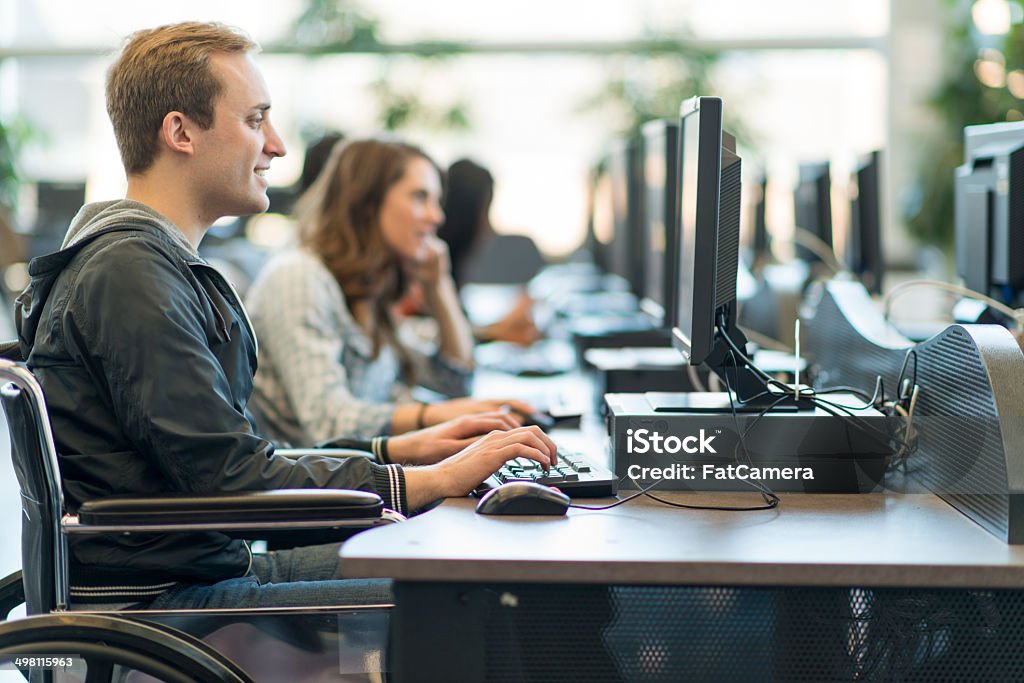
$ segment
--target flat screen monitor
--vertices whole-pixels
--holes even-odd
[[[964,129],[965,163],[955,171],[955,237],[957,270],[967,287],[1000,300],[1010,305],[1019,305],[1024,287],[1024,170],[1024,122],[969,126]]]
[[[606,159],[594,171],[592,182],[590,222],[591,236],[591,246],[594,262],[603,272],[611,272],[612,268],[611,259],[612,250],[611,246],[615,235],[614,212],[612,194],[612,183]]]
[[[752,269],[757,270],[762,265],[770,260],[771,243],[767,228],[766,217],[767,175],[763,171],[758,173],[753,182],[754,194],[753,208],[751,220],[752,234],[750,245],[751,254],[750,263]]]
[[[829,250],[833,248],[832,230],[831,181],[829,162],[801,163],[799,170],[799,183],[794,194],[794,222],[796,228],[804,230],[822,243],[822,247]],[[814,252],[798,244],[796,252],[799,259],[812,263],[822,260]]]
[[[643,147],[640,137],[615,141],[608,155],[608,169],[611,185],[611,192],[614,222],[614,233],[609,246],[610,257],[608,271],[626,280],[631,291],[638,296],[642,296],[643,282],[643,187]]]
[[[882,248],[880,186],[880,152],[874,151],[860,157],[851,175],[850,190],[850,204],[851,208],[850,227],[845,249],[845,262],[850,271],[858,276],[866,288],[873,294],[881,294],[885,267]]]
[[[609,243],[609,257],[608,272],[629,279],[631,258],[629,239],[629,201],[630,197],[629,180],[631,161],[630,145],[625,141],[617,141],[610,149],[608,159],[608,170],[612,211],[612,235]]]
[[[644,265],[642,270],[643,286],[640,308],[651,317],[658,326],[669,328],[674,324],[675,302],[675,284],[670,276],[674,269],[674,260],[678,257],[676,243],[678,236],[678,169],[679,159],[678,136],[679,126],[675,121],[657,120],[646,123],[642,130],[644,155],[643,170],[644,190],[643,195],[644,235],[642,252]]]
[[[741,193],[741,161],[735,152],[735,138],[722,130],[722,100],[715,97],[697,97],[682,103],[680,122],[680,234],[677,251],[679,256],[675,274],[677,294],[675,324],[673,328],[673,345],[687,356],[691,365],[698,365],[708,360],[716,346],[716,328],[721,322],[727,328],[735,328]]]

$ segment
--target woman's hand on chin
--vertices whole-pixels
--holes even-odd
[[[447,244],[435,236],[429,236],[424,246],[419,252],[423,257],[417,260],[407,259],[403,260],[403,266],[407,274],[414,279],[420,281],[425,287],[436,287],[446,278],[450,278],[450,259]]]

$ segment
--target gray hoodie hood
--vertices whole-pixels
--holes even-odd
[[[81,208],[72,221],[63,242],[62,249],[67,248],[95,233],[114,225],[127,223],[136,224],[147,224],[158,229],[170,237],[191,255],[195,257],[199,256],[198,252],[179,229],[163,215],[141,202],[129,199],[122,199],[87,204]]]
[[[124,199],[85,205],[74,218],[60,251],[33,259],[29,265],[30,284],[19,296],[15,303],[16,326],[23,357],[27,359],[34,343],[35,336],[52,289],[63,271],[80,250],[86,248],[92,237],[104,232],[124,230],[148,233],[171,249],[178,251],[181,258],[188,262],[205,264],[195,248],[168,219],[149,207],[137,201]]]

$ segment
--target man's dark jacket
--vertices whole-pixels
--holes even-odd
[[[31,284],[18,299],[16,314],[22,353],[43,387],[55,438],[67,507],[73,514],[85,500],[113,494],[263,490],[285,488],[352,488],[379,492],[386,506],[404,512],[404,474],[397,465],[381,465],[364,458],[335,459],[311,455],[295,460],[273,454],[273,444],[257,435],[246,408],[252,390],[257,354],[256,342],[241,302],[224,277],[204,261],[173,224],[147,206],[130,200],[85,205],[73,222],[61,251],[31,261]],[[71,538],[71,599],[78,602],[144,601],[179,583],[209,583],[246,574],[252,558],[246,543],[216,533]]]

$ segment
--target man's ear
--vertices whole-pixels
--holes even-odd
[[[195,153],[194,138],[197,128],[194,122],[181,112],[173,111],[165,115],[160,132],[160,139],[171,151],[190,155]]]

